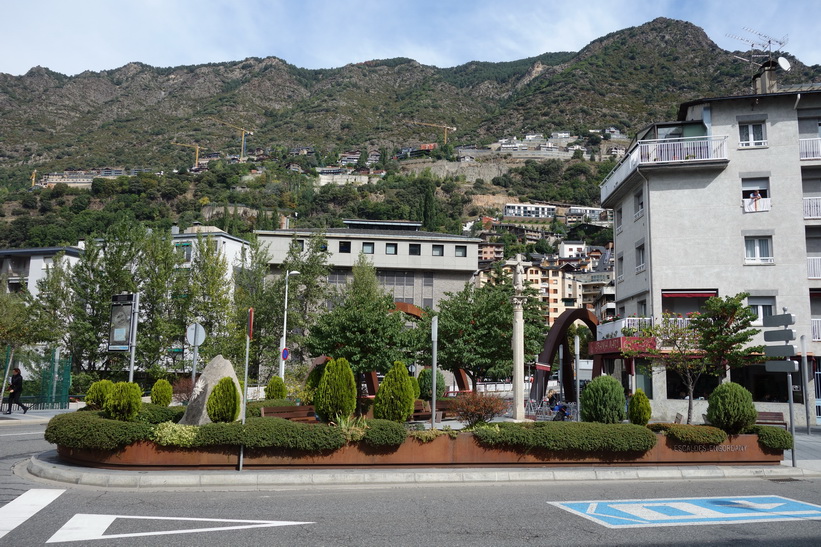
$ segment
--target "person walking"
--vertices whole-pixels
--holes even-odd
[[[14,404],[23,409],[23,414],[26,414],[29,408],[21,403],[20,400],[23,388],[23,379],[19,368],[14,368],[10,384],[8,389],[9,393],[8,409],[5,414],[12,414],[12,405]]]

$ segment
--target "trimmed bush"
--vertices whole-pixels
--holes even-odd
[[[313,401],[317,414],[322,421],[329,422],[338,419],[339,417],[346,418],[352,415],[356,407],[356,397],[357,393],[354,375],[347,360],[341,358],[327,362],[325,366],[318,386],[315,392]]]
[[[430,401],[432,398],[432,377],[433,379],[432,369],[427,368],[423,368],[420,372],[418,379],[420,390],[419,398]],[[445,382],[444,375],[437,368],[436,385],[436,398],[440,399],[443,397],[447,387]]]
[[[402,423],[407,422],[413,413],[415,400],[412,382],[404,363],[397,361],[382,381],[376,394],[373,407],[373,416],[378,420],[387,420]]]
[[[265,388],[265,395],[266,399],[285,399],[287,395],[287,389],[283,380],[278,376],[274,376],[269,381]]]
[[[591,381],[581,393],[581,417],[584,422],[597,422],[605,424],[614,424],[622,422],[625,417],[625,400],[624,389],[619,381],[611,376],[599,376]]]
[[[164,379],[159,379],[154,384],[151,391],[151,403],[157,405],[166,407],[170,405],[173,395],[173,389],[170,383]]]
[[[744,430],[744,433],[754,433],[758,435],[758,441],[760,445],[766,448],[777,450],[792,450],[794,447],[794,440],[791,433],[779,427],[760,425],[754,425]]]
[[[738,434],[746,428],[754,425],[757,417],[757,411],[753,402],[751,393],[740,384],[729,382],[720,385],[710,394],[707,415],[708,421],[713,425],[725,431],[729,434]]]
[[[279,418],[249,418],[246,423],[243,440],[246,447],[251,449],[262,448],[294,449],[309,452],[316,452],[333,451],[345,445],[346,441],[344,434],[337,428],[322,424],[310,424],[294,422]]]
[[[194,447],[207,446],[239,446],[243,444],[244,432],[241,422],[234,421],[213,422],[199,426],[194,443]]]
[[[550,422],[518,423],[504,422],[479,427],[474,430],[475,436],[482,444],[520,449],[539,449],[551,451],[608,452],[645,452],[656,445],[657,436],[645,427],[629,424],[611,424],[571,422]]]
[[[493,418],[502,414],[506,411],[507,403],[502,399],[492,395],[482,394],[475,392],[470,392],[455,398],[453,403],[452,408],[458,420],[466,424],[467,428],[472,428],[481,422],[490,422]]]
[[[241,396],[232,378],[228,377],[223,377],[214,387],[206,403],[206,410],[209,417],[213,422],[234,422],[239,416],[241,405]]]
[[[142,407],[142,391],[137,383],[119,382],[113,385],[105,400],[103,408],[107,416],[115,420],[126,421],[134,421]]]
[[[141,407],[136,417],[135,421],[151,424],[159,424],[165,422],[178,422],[182,417],[184,413],[185,407],[179,406],[172,407],[155,405],[150,403],[142,403]]]
[[[102,416],[102,412],[94,411],[90,412],[77,412],[58,415],[51,419],[46,428],[44,437],[47,442],[70,448],[96,450],[116,450],[140,440],[148,439],[152,430],[152,426],[146,423],[134,422],[125,422],[107,419]]]
[[[112,381],[106,379],[97,381],[91,384],[84,399],[87,407],[91,409],[98,410],[103,408],[106,399],[111,390],[114,385]]]
[[[646,426],[651,416],[651,405],[649,399],[642,389],[639,388],[631,398],[628,404],[628,418],[631,424]]]
[[[155,426],[151,434],[151,440],[162,446],[172,446],[176,447],[189,448],[194,446],[199,427],[192,425],[183,425],[171,422],[163,422]]]
[[[398,447],[404,442],[407,436],[407,431],[404,426],[394,421],[375,419],[367,422],[367,428],[363,440],[367,444],[374,447]]]

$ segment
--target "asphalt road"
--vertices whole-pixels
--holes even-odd
[[[380,545],[539,545],[562,546],[589,545],[738,545],[821,545],[821,520],[796,519],[786,522],[699,525],[612,529],[551,504],[560,501],[651,500],[716,496],[754,496],[771,495],[821,505],[821,481],[812,479],[769,480],[755,477],[747,480],[635,481],[410,485],[371,487],[306,487],[282,488],[266,492],[150,491],[102,490],[36,482],[14,475],[11,467],[33,454],[54,448],[42,439],[43,425],[18,425],[0,427],[0,534],[17,513],[10,508],[22,506],[22,500],[49,490],[53,501],[41,503],[42,508],[0,539],[0,545],[18,547],[48,544],[177,546],[219,544],[251,546]],[[277,525],[279,520],[306,524]]]

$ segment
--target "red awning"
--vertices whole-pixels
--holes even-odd
[[[549,371],[551,370],[551,366],[547,364],[537,363],[535,363],[535,368],[539,370]]]

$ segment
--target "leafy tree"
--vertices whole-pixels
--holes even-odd
[[[231,355],[229,335],[236,334],[239,330],[234,328],[230,292],[231,278],[228,274],[228,265],[225,257],[218,248],[212,237],[198,237],[195,253],[192,260],[188,288],[191,318],[201,323],[208,337],[200,348],[200,355],[205,362],[218,354]]]
[[[4,290],[8,286],[5,276],[0,276],[0,327],[0,349],[10,348],[9,359],[7,363],[3,363],[3,381],[2,386],[6,386],[7,376],[14,357],[14,351],[23,346],[43,340],[42,332],[36,324],[30,300],[27,293],[11,293]]]

